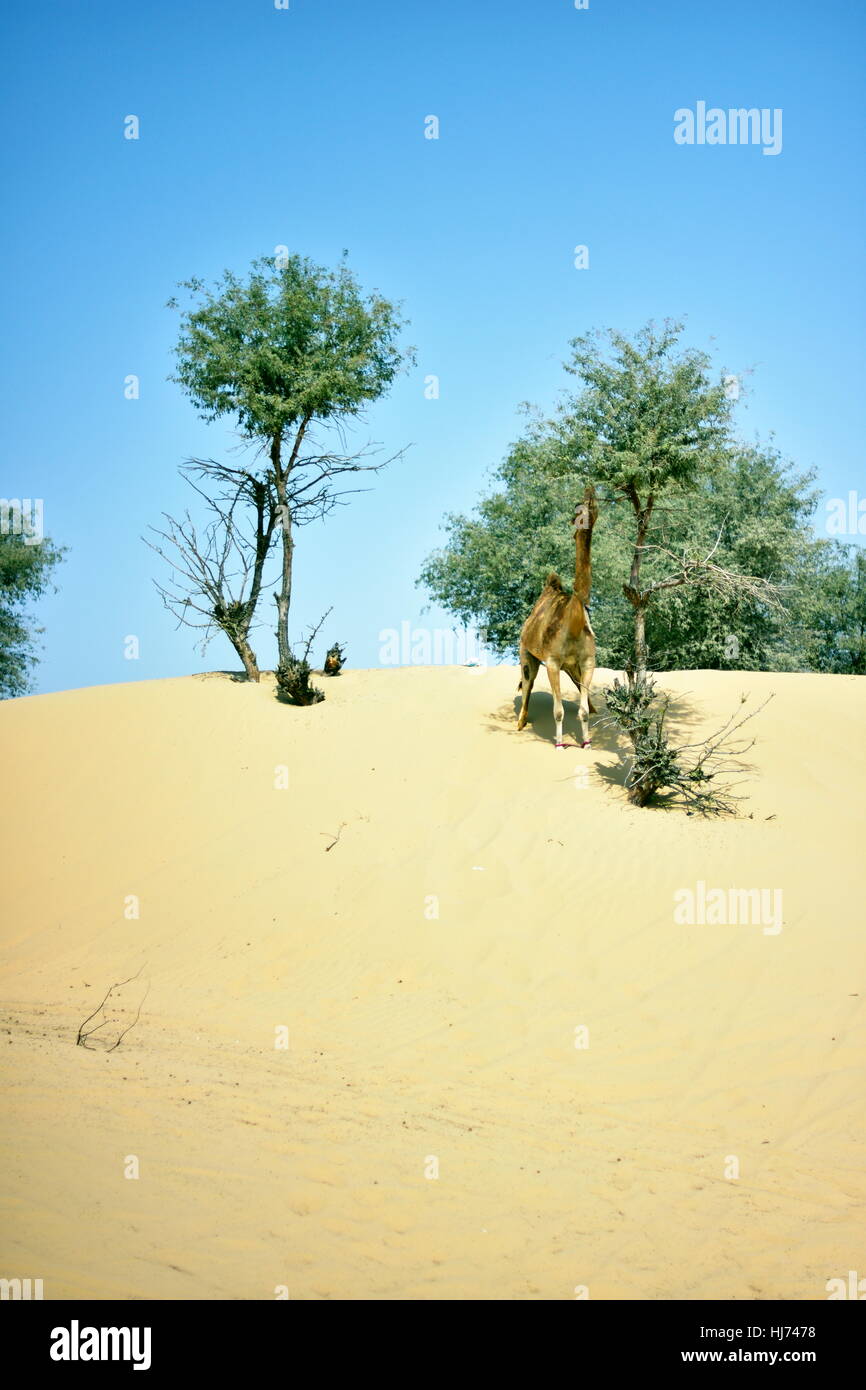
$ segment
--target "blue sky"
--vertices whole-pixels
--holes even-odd
[[[292,624],[294,637],[333,603],[326,635],[344,639],[352,666],[377,665],[380,631],[409,623],[448,626],[414,584],[422,559],[440,540],[443,513],[470,508],[520,425],[519,402],[551,406],[567,381],[561,367],[571,338],[596,325],[633,331],[649,318],[686,317],[688,342],[714,350],[720,368],[754,371],[738,422],[745,436],[768,435],[801,466],[816,466],[828,497],[864,489],[863,119],[860,98],[866,13],[858,0],[592,1],[581,11],[569,0],[294,0],[282,11],[269,0],[157,0],[133,5],[48,2],[6,9],[3,180],[14,193],[3,225],[5,445],[0,495],[44,498],[46,532],[70,549],[55,594],[38,605],[45,643],[36,689],[45,691],[237,665],[221,637],[199,658],[189,631],[176,631],[151,585],[160,565],[139,537],[186,501],[176,466],[192,454],[224,457],[236,438],[224,425],[206,425],[168,377],[178,318],[163,306],[180,278],[213,276],[282,246],[334,265],[344,247],[362,284],[403,302],[418,363],[372,411],[359,437],[378,439],[389,453],[411,443],[407,458],[372,480],[373,490],[298,538]],[[677,146],[674,111],[697,105],[782,109],[783,151],[767,157],[759,146]],[[264,630],[256,643],[263,666],[273,665],[275,640]],[[124,116],[140,117],[140,139],[123,139]],[[140,399],[123,398],[127,374],[140,377]],[[140,638],[139,660],[123,659],[126,635]],[[575,245],[589,246],[589,269],[573,267]],[[426,375],[440,377],[440,399],[424,398]],[[440,139],[424,139],[424,118],[439,117]]]

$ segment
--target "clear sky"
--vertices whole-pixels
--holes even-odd
[[[413,584],[423,558],[439,541],[443,513],[470,508],[521,423],[516,407],[525,399],[550,408],[567,379],[561,368],[571,338],[596,325],[632,332],[649,318],[686,317],[689,343],[712,349],[727,372],[755,368],[738,422],[745,436],[768,435],[802,467],[815,465],[828,496],[864,495],[863,46],[866,10],[861,0],[594,0],[582,11],[566,0],[292,0],[285,11],[269,0],[43,0],[4,8],[3,245],[5,444],[0,495],[44,499],[45,532],[70,549],[54,595],[38,605],[45,645],[37,689],[44,691],[238,665],[221,636],[202,660],[162,608],[151,582],[160,564],[140,539],[148,525],[186,504],[176,465],[192,454],[223,457],[235,441],[230,427],[205,424],[168,376],[178,318],[164,307],[178,279],[236,270],[281,245],[332,266],[345,248],[362,285],[403,301],[418,364],[371,413],[362,434],[408,456],[372,481],[373,490],[298,538],[292,635],[334,604],[326,635],[344,639],[352,666],[377,665],[383,628],[448,625]],[[674,111],[708,107],[782,110],[782,151],[767,156],[760,145],[677,145]],[[262,665],[272,666],[276,641],[267,630],[256,641]],[[139,116],[140,139],[124,139],[125,116]],[[124,659],[124,637],[139,637],[140,659]],[[123,398],[128,374],[140,377],[140,399]],[[440,399],[425,399],[424,378],[440,377]],[[574,246],[589,247],[589,269],[574,268]],[[424,139],[426,116],[439,117],[439,140]]]

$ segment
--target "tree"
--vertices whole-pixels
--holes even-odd
[[[808,667],[818,671],[846,674],[866,675],[866,550],[854,544],[845,545],[835,540],[821,540],[801,560],[801,569],[793,607],[794,623]]]
[[[65,554],[65,548],[55,546],[50,539],[37,537],[18,506],[4,504],[0,529],[0,699],[25,694],[31,687],[33,668],[37,661],[35,640],[40,629],[34,627],[26,609],[28,602],[44,595],[50,586],[53,569]]]
[[[214,461],[192,460],[180,470],[198,495],[204,499],[209,519],[201,531],[187,512],[180,521],[165,513],[166,529],[150,528],[161,543],[145,542],[172,567],[173,576],[165,585],[155,584],[166,608],[184,625],[203,630],[202,651],[218,629],[224,633],[240,658],[249,680],[258,682],[260,673],[250,637],[265,578],[265,566],[272,549],[277,519],[277,501],[271,480]],[[209,491],[194,481],[197,476],[209,484]]]
[[[404,323],[396,307],[377,292],[365,297],[345,263],[332,272],[294,254],[277,261],[258,258],[244,280],[227,271],[212,290],[197,278],[184,283],[195,303],[182,317],[175,377],[207,420],[234,416],[242,436],[267,457],[266,475],[276,494],[282,558],[277,600],[277,634],[280,666],[291,662],[288,626],[296,527],[325,515],[351,491],[338,485],[348,474],[378,470],[392,459],[374,463],[371,446],[347,453],[343,428],[362,417],[364,408],[387,392],[399,370],[413,355],[397,344]],[[330,444],[336,429],[339,449]]]
[[[473,516],[446,516],[446,544],[426,560],[419,580],[439,603],[466,623],[483,626],[489,645],[501,655],[515,651],[520,629],[550,569],[571,571],[574,548],[566,521],[588,480],[598,485],[601,515],[593,536],[593,590],[591,605],[600,664],[640,670],[651,652],[657,670],[672,666],[772,666],[790,631],[779,599],[794,592],[801,557],[813,543],[809,523],[816,501],[812,474],[796,474],[771,446],[745,445],[730,436],[724,390],[710,385],[704,357],[674,352],[676,325],[660,334],[647,328],[634,345],[619,337],[613,367],[597,352],[597,340],[578,340],[577,360],[590,385],[549,420],[534,415],[494,475],[495,490],[481,500]]]
[[[664,534],[679,546],[688,541],[708,549],[718,536],[717,563],[734,573],[761,578],[782,598],[784,607],[766,600],[760,590],[749,594],[747,584],[733,593],[709,586],[661,593],[647,615],[647,637],[655,665],[752,669],[802,669],[808,662],[794,622],[794,604],[804,577],[804,560],[816,547],[811,523],[818,501],[813,472],[799,472],[783,460],[773,445],[744,445],[734,442],[720,457],[712,472],[665,522]]]
[[[671,497],[675,503],[696,492],[704,479],[710,478],[729,443],[731,405],[723,378],[711,380],[709,358],[703,353],[678,348],[683,325],[667,321],[659,331],[650,323],[632,340],[611,330],[607,335],[613,356],[605,357],[597,333],[573,339],[573,357],[566,369],[581,380],[582,387],[560,413],[558,425],[563,437],[563,457],[572,468],[582,469],[593,483],[608,486],[612,499],[625,501],[633,517],[633,543],[628,578],[621,588],[634,613],[633,659],[626,664],[630,678],[643,679],[647,670],[646,614],[649,607],[662,593],[688,586],[713,589],[730,600],[741,597],[775,606],[779,602],[771,585],[760,577],[744,575],[718,563],[721,530],[709,546],[696,546],[691,538],[675,550],[667,543],[650,541],[654,511]],[[648,549],[654,549],[662,572],[651,576],[645,568]]]

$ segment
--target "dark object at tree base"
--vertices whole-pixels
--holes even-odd
[[[304,706],[308,706],[324,700],[324,693],[310,683],[311,669],[306,659],[291,657],[288,662],[281,663],[277,668],[275,673],[277,689],[277,697],[281,702]]]
[[[331,676],[336,676],[340,674],[343,665],[345,661],[345,653],[341,644],[335,643],[327,652],[324,665],[324,674]]]

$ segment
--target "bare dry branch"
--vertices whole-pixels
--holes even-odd
[[[320,630],[327,618],[333,610],[332,605],[322,616],[317,624],[311,629],[307,638],[301,660],[307,661],[314,641]]]
[[[93,1028],[86,1031],[86,1025],[102,1011],[113,993],[136,980],[140,976],[144,965],[134,975],[125,980],[112,984],[97,1007],[82,1023],[79,1027],[75,1045],[89,1048],[88,1040],[111,1022],[107,1016]],[[101,1050],[110,1052],[116,1049],[123,1039],[139,1020],[143,1005],[149,993],[150,981],[139,1003],[133,1021],[123,1028],[112,1045]]]
[[[200,647],[203,652],[217,630],[222,631],[237,651],[250,678],[258,680],[258,669],[249,639],[262,589],[265,585],[265,567],[276,536],[277,501],[270,481],[244,470],[210,460],[192,459],[180,468],[192,490],[203,500],[209,519],[200,531],[187,510],[180,520],[164,513],[165,528],[149,527],[156,539],[144,541],[170,568],[173,576],[164,583],[153,581],[164,605],[181,624],[202,630]]]
[[[749,598],[765,604],[776,611],[782,611],[780,591],[776,585],[760,577],[744,574],[713,563],[712,558],[720,544],[723,532],[723,527],[707,554],[700,558],[678,555],[666,547],[655,544],[647,544],[642,547],[643,552],[656,551],[670,559],[676,567],[676,573],[661,580],[656,581],[643,590],[641,597],[645,600],[657,592],[687,584],[705,585],[728,598]]]

